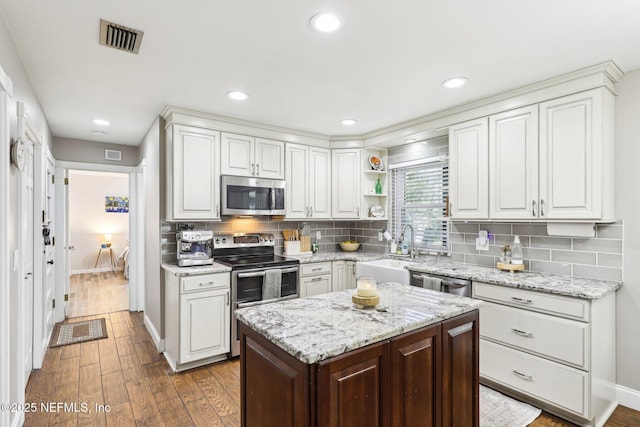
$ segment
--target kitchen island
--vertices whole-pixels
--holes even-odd
[[[240,321],[242,425],[312,426],[355,425],[387,426],[406,425],[478,426],[479,396],[478,308],[481,301],[393,283],[378,284],[380,303],[373,309],[356,309],[351,300],[352,290],[343,291],[246,308],[236,311]]]

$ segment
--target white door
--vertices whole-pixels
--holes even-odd
[[[594,190],[600,187],[602,176],[602,137],[600,128],[602,119],[602,94],[598,89],[549,101],[540,104],[540,217],[546,219],[597,219],[601,217],[601,191]]]
[[[45,161],[45,183],[44,216],[43,227],[46,226],[50,229],[49,244],[44,244],[43,271],[42,295],[43,299],[42,336],[44,349],[46,347],[54,326],[54,311],[53,303],[55,296],[55,266],[54,262],[55,254],[55,220],[54,216],[55,208],[55,172],[55,161],[48,149]]]
[[[346,289],[345,283],[346,273],[346,265],[345,261],[333,261],[332,264],[331,286],[331,291],[334,292],[341,291]]]
[[[331,195],[330,191],[331,175],[331,157],[330,150],[316,147],[309,147],[309,163],[308,173],[309,177],[308,200],[310,212],[310,216],[315,219],[327,219],[331,217]]]
[[[227,175],[246,176],[255,176],[254,149],[254,138],[252,137],[227,133],[221,133],[221,174]]]
[[[332,178],[332,218],[351,218],[356,219],[360,217],[360,202],[361,198],[360,183],[360,149],[334,149],[332,152],[332,167],[333,171]]]
[[[489,160],[490,182],[490,218],[495,219],[536,219],[538,215],[538,106],[535,105],[495,115],[489,117]]]
[[[255,138],[255,175],[262,178],[277,179],[284,179],[285,170],[284,167],[284,142]]]
[[[295,144],[287,144],[286,149],[286,218],[307,218],[310,212],[307,198],[308,180],[314,178],[307,169],[307,165],[308,147]]]
[[[489,214],[488,203],[488,133],[487,129],[488,125],[487,117],[451,126],[449,130],[449,176],[450,212],[451,218],[472,219],[488,219]]]
[[[27,141],[26,146],[26,155],[25,168],[21,175],[21,238],[22,270],[24,279],[22,285],[23,332],[24,354],[23,366],[25,386],[33,367],[34,343],[33,325],[34,319],[34,168],[34,154],[32,141]]]

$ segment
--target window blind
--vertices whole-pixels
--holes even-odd
[[[448,194],[448,161],[438,161],[437,162],[427,163],[396,168],[392,170],[392,186],[393,191],[392,204],[392,228],[396,237],[400,238],[402,227],[406,224],[411,224],[415,231],[415,248],[432,251],[448,252],[448,246],[449,222],[445,220]],[[410,239],[408,230],[405,238]]]

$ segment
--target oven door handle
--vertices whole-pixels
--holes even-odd
[[[240,279],[245,278],[256,277],[265,276],[267,270],[263,270],[261,271],[245,273],[240,272],[237,274],[237,278]],[[280,269],[282,274],[290,273],[294,273],[298,272],[298,267],[294,267],[292,268]]]
[[[275,188],[271,188],[271,210],[273,211],[275,210],[276,202],[276,190]]]

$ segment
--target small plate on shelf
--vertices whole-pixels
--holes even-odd
[[[369,162],[373,170],[381,171],[384,169],[384,165],[382,161],[379,157],[373,155],[369,157]]]
[[[378,205],[374,205],[370,207],[370,210],[371,216],[376,217],[383,217],[384,215],[384,210],[382,206]]]

